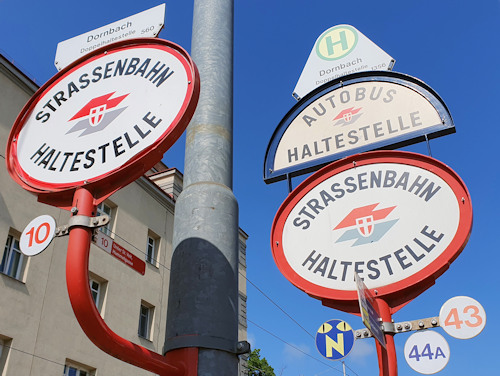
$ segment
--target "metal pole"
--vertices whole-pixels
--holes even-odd
[[[385,334],[386,348],[385,348],[376,340],[376,345],[380,372],[380,376],[397,376],[397,361],[395,345],[393,334]],[[375,301],[378,309],[378,312],[383,322],[392,322],[392,317],[390,308],[387,303],[383,300],[375,297]]]
[[[198,375],[236,375],[238,371],[238,358],[236,354],[238,344],[238,206],[232,191],[233,55],[233,26],[234,6],[232,0],[194,0],[192,47],[191,55],[199,70],[201,81],[201,90],[198,106],[193,119],[187,129],[186,144],[184,187],[176,203],[170,283],[165,346],[164,351],[189,347],[199,347]]]

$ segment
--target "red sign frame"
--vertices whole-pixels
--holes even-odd
[[[461,179],[452,169],[433,158],[418,154],[399,151],[376,151],[356,155],[330,164],[309,177],[303,182],[288,196],[279,209],[274,219],[271,232],[271,246],[274,259],[280,271],[291,283],[311,296],[321,300],[324,305],[355,314],[359,314],[359,303],[356,289],[352,290],[335,290],[315,284],[299,275],[288,262],[285,256],[283,246],[283,231],[285,223],[291,211],[300,200],[316,186],[327,179],[344,171],[361,166],[379,163],[395,163],[413,166],[425,169],[438,176],[448,184],[454,193],[456,199],[459,203],[459,222],[457,230],[452,240],[445,250],[430,264],[409,277],[399,281],[377,288],[371,291],[374,296],[387,302],[393,314],[435,283],[436,279],[445,272],[465,247],[470,235],[472,226],[472,207],[470,198],[467,188]]]
[[[25,189],[37,195],[40,202],[67,209],[71,207],[71,203],[75,192],[78,187],[84,187],[94,195],[97,204],[103,201],[113,193],[140,177],[160,160],[165,152],[171,147],[184,131],[192,118],[198,102],[200,87],[199,71],[188,53],[181,47],[169,41],[153,38],[140,38],[118,42],[99,49],[77,60],[59,72],[43,85],[33,96],[24,107],[18,116],[13,126],[7,143],[6,160],[8,170],[12,178]],[[67,183],[49,183],[34,179],[21,168],[18,158],[16,141],[23,127],[37,104],[43,97],[44,93],[52,88],[69,74],[93,61],[116,52],[135,48],[151,48],[164,50],[173,55],[179,60],[185,69],[189,83],[186,95],[183,101],[181,109],[163,134],[152,144],[131,158],[121,166],[109,172],[91,179]]]

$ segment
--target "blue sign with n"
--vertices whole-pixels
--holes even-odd
[[[349,324],[343,320],[334,319],[326,322],[321,325],[316,334],[316,346],[321,355],[330,360],[339,360],[347,356],[354,346],[354,332]]]

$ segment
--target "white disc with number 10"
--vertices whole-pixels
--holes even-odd
[[[33,256],[39,254],[48,247],[54,236],[56,225],[54,218],[48,215],[41,215],[30,222],[24,230],[20,238],[20,249],[23,254],[29,256]]]
[[[439,318],[440,326],[444,329],[446,333],[453,337],[460,339],[469,339],[475,337],[484,329],[486,322],[486,314],[484,309],[479,302],[469,297],[463,296],[458,296],[450,299],[443,304],[440,311]]]

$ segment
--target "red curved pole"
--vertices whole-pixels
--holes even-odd
[[[380,345],[376,339],[376,345],[380,371],[379,376],[397,376],[398,372],[397,367],[397,358],[396,354],[394,338],[392,334],[385,334],[386,348]],[[391,322],[392,320],[391,310],[387,303],[383,299],[375,298],[379,314],[383,321],[384,322]]]
[[[105,323],[97,309],[91,295],[89,284],[88,264],[92,230],[86,227],[75,226],[70,229],[66,268],[66,277],[69,296],[75,315],[82,329],[91,341],[102,350],[116,358],[162,376],[181,376],[186,375],[186,367],[191,368],[183,362],[168,362],[165,357],[141,346],[133,343],[121,337],[112,331]],[[95,209],[94,198],[90,192],[80,187],[74,194],[73,204],[78,210],[77,214],[92,217]]]

